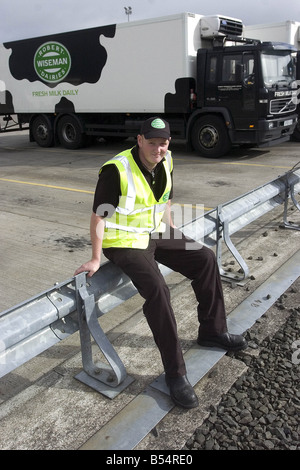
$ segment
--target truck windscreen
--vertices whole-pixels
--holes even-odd
[[[295,54],[290,51],[283,51],[262,52],[262,63],[263,79],[266,87],[270,87],[269,88],[277,86],[279,87],[290,86],[290,84],[296,80],[296,59]]]

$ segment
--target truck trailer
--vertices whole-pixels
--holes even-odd
[[[202,156],[216,158],[226,154],[233,145],[267,146],[288,140],[295,128],[297,119],[296,106],[291,98],[295,90],[293,86],[296,76],[296,48],[289,44],[255,41],[243,38],[243,24],[241,20],[219,15],[206,16],[190,13],[184,13],[164,17],[104,26],[3,43],[0,47],[0,112],[5,124],[1,128],[2,133],[12,129],[13,118],[18,129],[29,129],[30,140],[43,147],[59,144],[68,149],[78,149],[96,137],[111,140],[121,140],[138,135],[142,121],[153,115],[169,120],[172,138],[185,140],[189,146]]]
[[[300,22],[288,20],[287,21],[274,23],[252,25],[244,26],[244,35],[256,38],[262,41],[268,40],[275,41],[279,41],[291,44],[299,51],[300,49]],[[295,140],[300,141],[300,122],[299,118],[300,114],[300,107],[299,103],[300,99],[300,65],[298,62],[297,79],[297,94],[296,99],[298,114],[298,120],[292,137]]]

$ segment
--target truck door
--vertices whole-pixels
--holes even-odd
[[[236,53],[232,52],[220,53],[216,53],[215,60],[211,55],[212,63],[215,61],[218,69],[216,73],[218,77],[217,82],[217,86],[215,90],[217,100],[214,104],[228,109],[234,121],[236,129],[243,129],[248,128],[249,120],[255,116],[256,112],[256,93],[255,78],[254,55],[250,52],[243,53],[243,52]]]
[[[252,117],[256,115],[257,105],[257,95],[256,93],[258,80],[256,76],[255,58],[253,53],[243,53],[242,60],[241,79],[242,77],[242,101],[243,111],[250,115],[248,117]]]

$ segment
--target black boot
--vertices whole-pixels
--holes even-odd
[[[170,395],[175,404],[182,407],[187,408],[193,408],[198,406],[198,399],[193,389],[186,376],[172,377],[168,377],[166,374],[166,382],[170,390]]]
[[[198,344],[202,346],[217,347],[229,351],[238,351],[247,348],[247,342],[242,335],[235,335],[227,332],[222,334],[210,336],[204,335],[199,334],[197,341]]]

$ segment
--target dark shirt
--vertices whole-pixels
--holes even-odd
[[[104,205],[112,205],[115,209],[118,205],[121,194],[120,183],[120,175],[117,166],[113,164],[108,164],[103,167],[99,176],[94,196],[93,208],[93,212],[100,216],[108,216],[107,212],[97,211],[98,206],[108,207]],[[166,175],[163,164],[164,159],[158,163],[152,172],[150,172],[143,166],[138,154],[138,148],[136,145],[131,151],[134,159],[144,176],[154,194],[155,199],[158,201],[164,192],[166,184]],[[173,193],[173,184],[170,192],[169,199],[172,199]],[[173,176],[172,171],[171,173],[171,179]],[[109,212],[109,216],[113,215]]]

